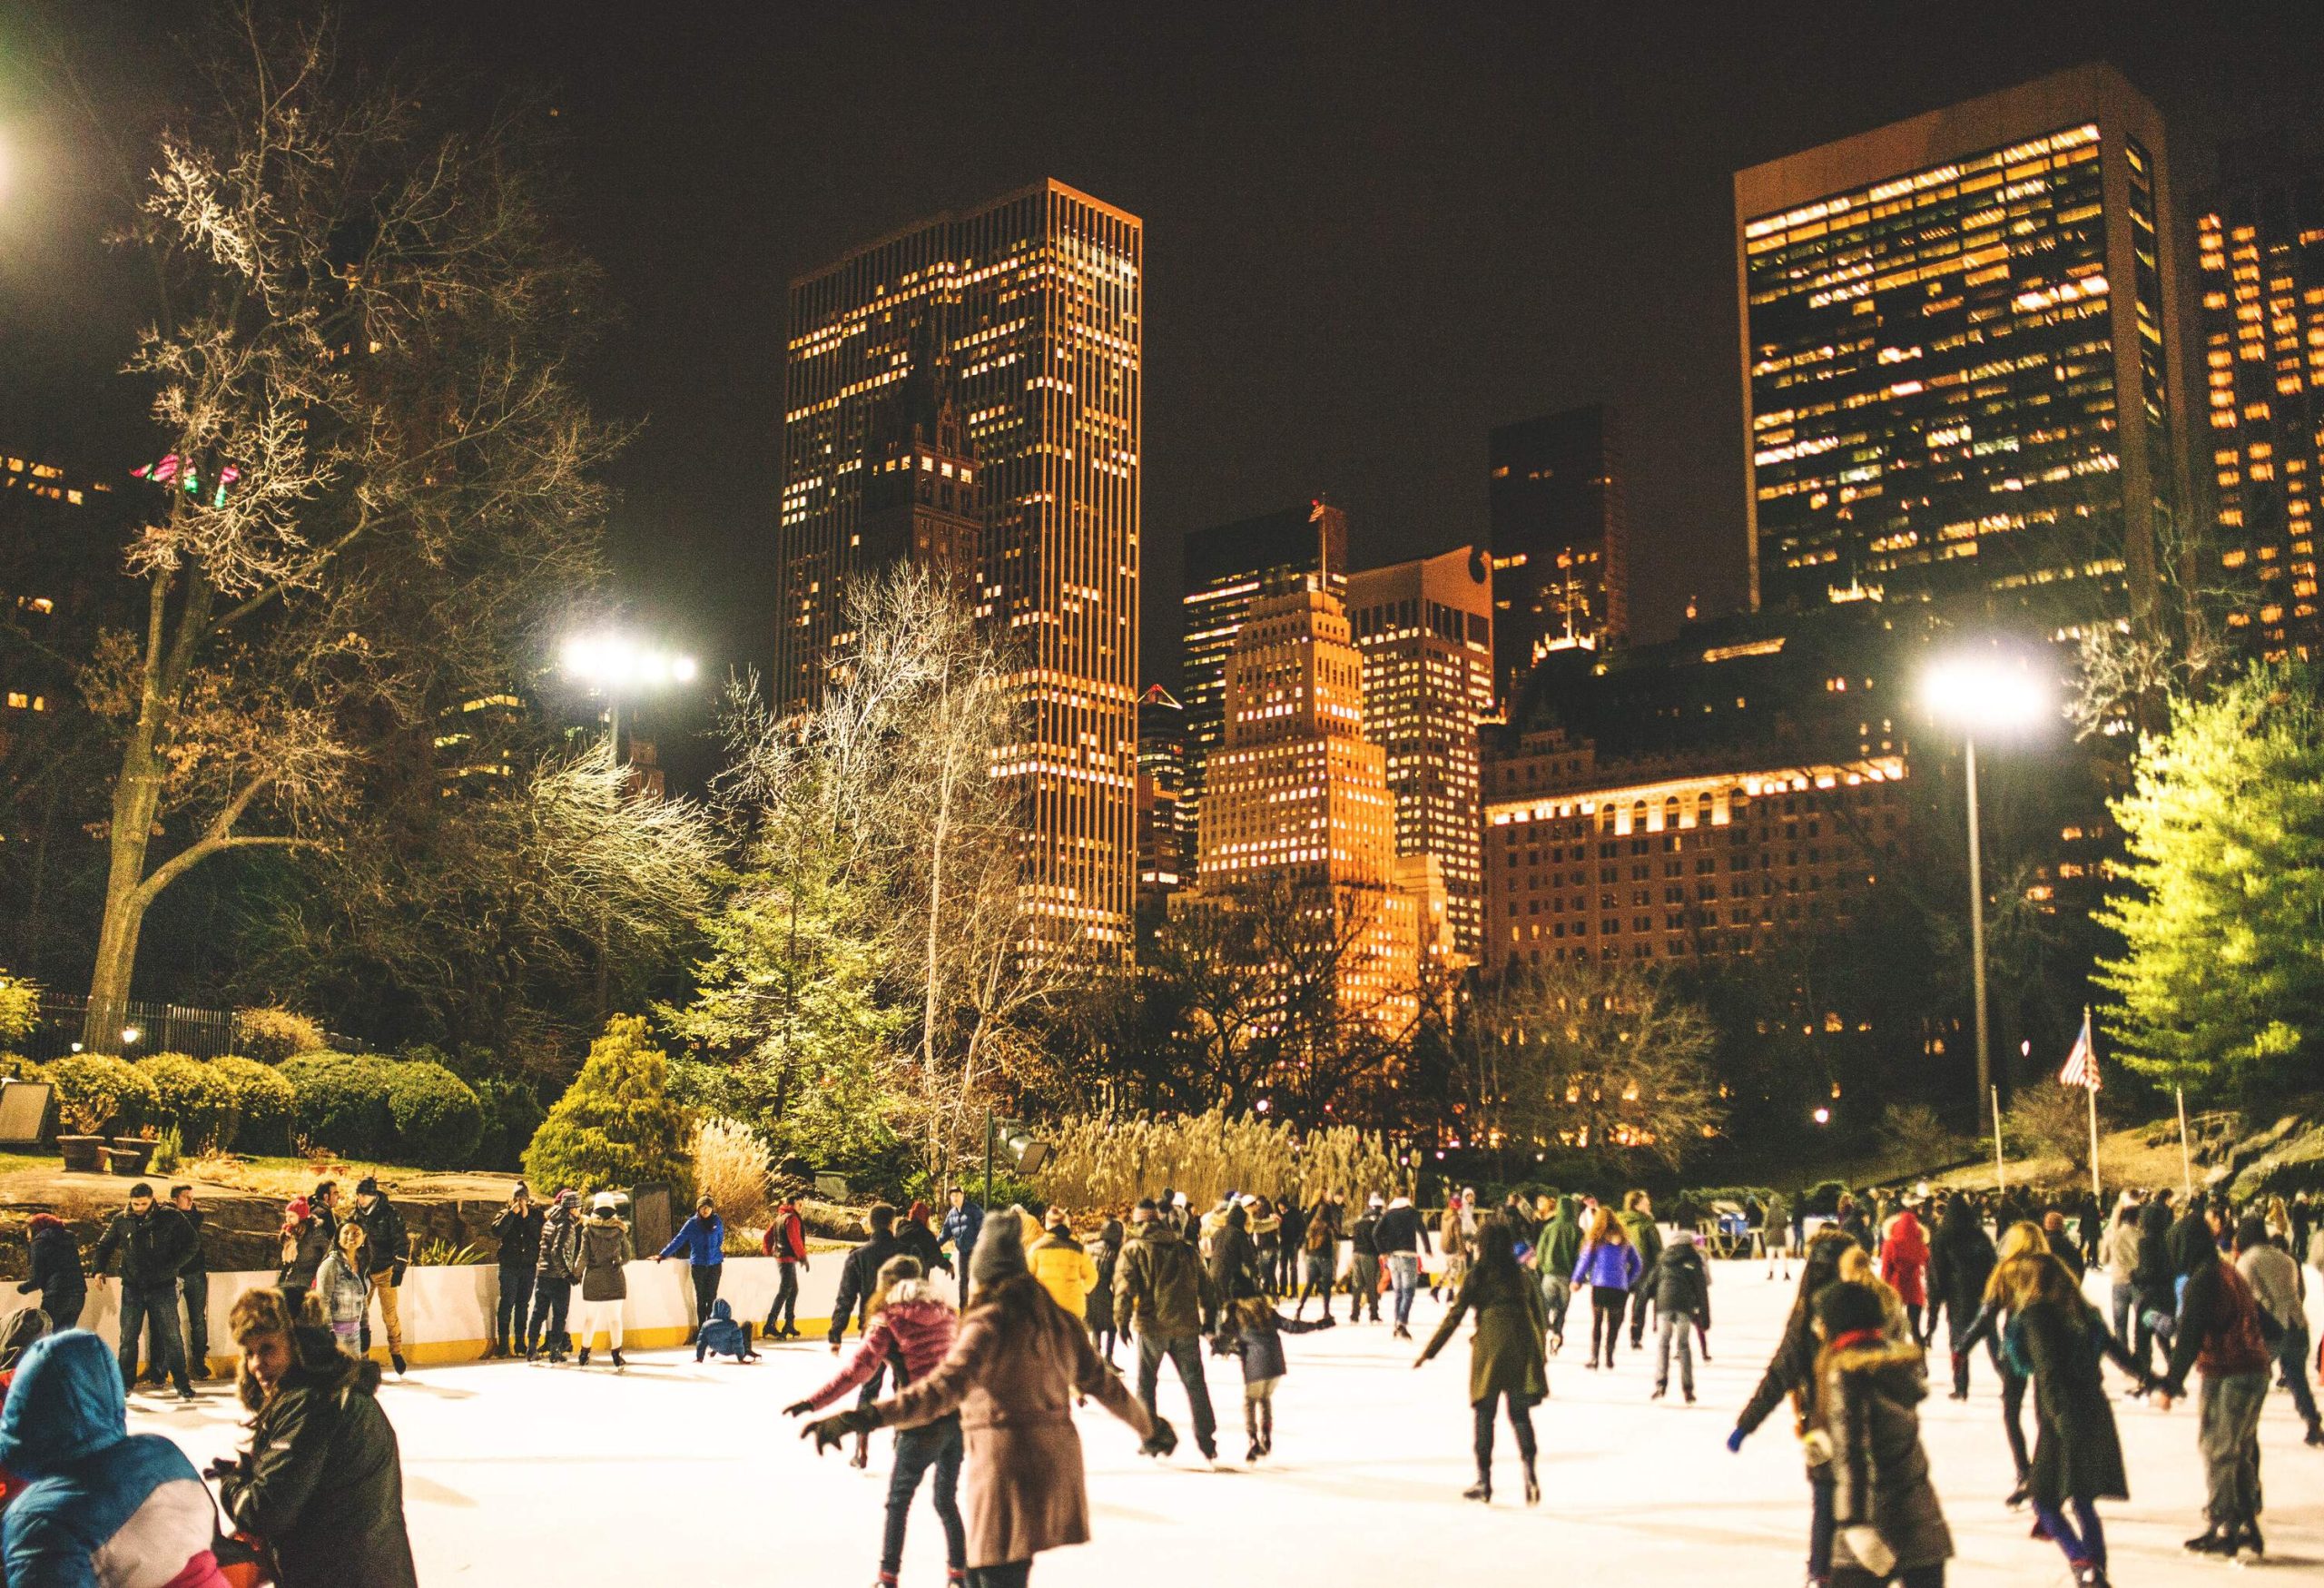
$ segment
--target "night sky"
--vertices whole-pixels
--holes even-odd
[[[1692,594],[1712,613],[1742,601],[1744,572],[1730,174],[1740,167],[2097,56],[2111,59],[2164,109],[2183,185],[2199,145],[2324,120],[2324,4],[1493,5],[693,4],[402,0],[361,10],[499,80],[547,84],[571,143],[578,240],[606,268],[624,316],[592,379],[605,411],[645,426],[617,469],[620,591],[638,620],[697,650],[713,675],[769,653],[784,291],[788,278],[911,221],[1052,175],[1141,215],[1146,224],[1145,656],[1147,676],[1173,682],[1179,541],[1185,531],[1325,493],[1347,509],[1358,562],[1435,552],[1483,535],[1485,432],[1495,423],[1597,399],[1618,406],[1627,432],[1635,620],[1645,638],[1668,634]],[[99,445],[123,404],[102,376],[124,349],[78,192],[52,84],[0,56],[0,438],[46,446]],[[86,49],[103,94],[138,93],[134,64],[185,14],[180,6],[86,1],[48,7],[49,25]]]

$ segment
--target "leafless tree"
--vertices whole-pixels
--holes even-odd
[[[573,392],[570,367],[593,321],[594,272],[557,241],[539,202],[521,110],[467,131],[418,96],[340,59],[332,26],[250,4],[230,13],[203,99],[159,134],[138,208],[119,240],[151,257],[156,301],[126,372],[151,385],[162,502],[125,557],[145,591],[143,624],[109,636],[84,673],[89,704],[117,733],[104,909],[91,989],[92,1038],[101,1041],[127,995],[144,915],[171,883],[210,858],[250,848],[329,848],[346,829],[359,766],[425,748],[435,715],[468,693],[507,687],[566,601],[597,580],[603,492],[594,473],[615,442]]]

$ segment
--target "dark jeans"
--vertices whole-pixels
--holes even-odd
[[[1811,1524],[1808,1554],[1807,1577],[1813,1583],[1827,1583],[1832,1575],[1833,1546],[1837,1530],[1835,1519],[1836,1481],[1827,1465],[1811,1470]]]
[[[928,1425],[903,1429],[897,1435],[888,1497],[881,1567],[881,1573],[892,1578],[899,1570],[906,1535],[909,1511],[924,1475],[932,1468],[934,1475],[932,1501],[945,1534],[948,1565],[954,1572],[965,1569],[965,1531],[956,1497],[963,1448],[960,1419],[956,1413]]]
[[[205,1378],[209,1376],[209,1336],[207,1313],[209,1275],[205,1272],[182,1274],[180,1283],[185,1307],[185,1355],[189,1369]]]
[[[1957,1396],[1965,1397],[1969,1389],[1968,1354],[1963,1350],[1963,1341],[1974,1318],[1963,1316],[1957,1308],[1948,1307],[1946,1312],[1949,1350],[1952,1361],[1955,1392]],[[1986,1350],[1995,1370],[2006,1381],[2009,1376],[2003,1366],[1998,1342],[1990,1335],[1985,1341]],[[2017,1465],[2021,1473],[2025,1469],[2022,1455]],[[2017,1442],[2022,1446],[2022,1432]]]
[[[2024,1410],[2029,1380],[2004,1368],[2001,1378],[2004,1430],[2020,1484],[2024,1484],[2032,1469],[2023,1424]]]
[[[527,1336],[527,1349],[543,1348],[552,1351],[569,1350],[571,1343],[566,1326],[573,1283],[570,1279],[541,1275],[536,1278]]]
[[[1611,1365],[1630,1294],[1623,1287],[1592,1284],[1591,1290],[1593,1309],[1591,1346],[1593,1362],[1598,1360],[1601,1353],[1606,1362]]]
[[[1649,1288],[1642,1284],[1631,1295],[1630,1323],[1630,1342],[1634,1350],[1642,1348],[1648,1310],[1652,1299]]]
[[[778,1290],[767,1317],[764,1332],[770,1337],[795,1330],[795,1316],[799,1294],[798,1266],[794,1261],[778,1264]]]
[[[1380,1294],[1379,1282],[1381,1260],[1377,1255],[1359,1253],[1354,1257],[1347,1281],[1352,1299],[1351,1323],[1368,1309],[1370,1321],[1380,1321],[1379,1302]]]
[[[1329,1258],[1322,1254],[1310,1254],[1305,1259],[1305,1282],[1300,1290],[1295,1308],[1295,1317],[1302,1316],[1306,1302],[1312,1297],[1321,1297],[1324,1317],[1331,1317],[1332,1278]]]
[[[1196,1336],[1165,1340],[1141,1327],[1136,1337],[1138,1356],[1137,1393],[1149,1415],[1157,1415],[1156,1400],[1161,1363],[1166,1355],[1174,1366],[1190,1405],[1196,1446],[1206,1458],[1216,1455],[1216,1424],[1203,1369],[1200,1338]]]
[[[2077,1498],[2070,1501],[2076,1520],[2070,1523],[2063,1513],[2036,1500],[2032,1504],[2050,1538],[2058,1544],[2072,1565],[2092,1564],[2102,1571],[2108,1560],[2102,1526],[2093,1502]]]
[[[535,1269],[529,1266],[511,1269],[503,1267],[498,1274],[498,1291],[493,1325],[493,1345],[503,1351],[521,1348],[526,1343],[527,1314],[532,1294]]]
[[[723,1275],[723,1264],[692,1264],[691,1267],[697,1332],[703,1324],[707,1322],[718,1296]]]
[[[125,1283],[121,1286],[118,1361],[125,1386],[133,1386],[136,1381],[141,1335],[150,1341],[149,1359],[157,1371],[165,1373],[182,1389],[191,1389],[175,1317],[179,1297],[175,1281],[160,1287],[133,1287]]]
[[[1473,1445],[1480,1482],[1489,1482],[1495,1441],[1494,1421],[1497,1405],[1504,1403],[1521,1457],[1530,1471],[1535,1460],[1538,1448],[1531,1415],[1532,1403],[1499,1390],[1472,1405],[1474,1433]]]
[[[2276,1358],[2287,1377],[2289,1388],[2296,1411],[2305,1424],[2312,1425],[2319,1422],[2318,1406],[2309,1384],[2307,1364],[2309,1330],[2303,1325],[2286,1329],[2276,1349]]]
[[[1031,1561],[1028,1560],[1000,1565],[973,1568],[967,1574],[968,1588],[1028,1588]]]
[[[86,1292],[83,1291],[54,1295],[44,1291],[42,1297],[42,1309],[49,1316],[52,1332],[61,1332],[76,1327],[79,1317],[85,1305]]]
[[[1549,1334],[1562,1338],[1571,1298],[1571,1284],[1564,1276],[1544,1272],[1541,1281]]]

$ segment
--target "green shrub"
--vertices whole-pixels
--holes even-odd
[[[180,1053],[160,1053],[141,1060],[137,1067],[154,1085],[159,1100],[155,1123],[177,1129],[181,1140],[200,1154],[226,1145],[221,1139],[234,1107],[235,1090],[231,1081],[199,1060]]]
[[[308,1017],[280,1007],[241,1009],[233,1014],[236,1041],[243,1054],[263,1063],[277,1064],[296,1057],[326,1050],[327,1036],[319,1023]]]
[[[1825,1180],[1807,1187],[1801,1194],[1799,1208],[1804,1214],[1817,1216],[1833,1216],[1837,1214],[1838,1201],[1842,1196],[1849,1194],[1847,1188],[1839,1180]]]
[[[440,1063],[405,1060],[389,1066],[388,1098],[394,1126],[397,1162],[446,1169],[471,1165],[485,1120],[478,1093]]]
[[[290,1151],[290,1129],[297,1099],[293,1084],[274,1068],[241,1055],[227,1055],[209,1061],[206,1067],[212,1074],[227,1084],[231,1093],[231,1117],[237,1123],[232,1139],[217,1146],[253,1154],[278,1155]]]
[[[46,1080],[45,1067],[20,1054],[0,1052],[0,1078],[34,1081]]]
[[[46,1079],[54,1086],[61,1129],[67,1134],[130,1134],[154,1119],[159,1108],[159,1095],[152,1080],[133,1065],[114,1057],[82,1054],[62,1058],[46,1066]]]
[[[595,1043],[578,1076],[549,1113],[525,1152],[526,1179],[537,1188],[614,1189],[650,1181],[667,1181],[684,1188],[687,1182],[687,1128],[683,1112],[668,1097],[668,1057],[649,1042],[643,1017],[615,1016]]]
[[[37,983],[29,979],[0,973],[0,1041],[19,1039],[30,1034],[37,1023],[41,991]]]
[[[379,1056],[320,1052],[286,1060],[279,1071],[295,1090],[290,1127],[293,1146],[302,1150],[318,1148],[352,1158],[380,1159],[389,1157],[396,1133],[389,1095],[392,1062]]]
[[[474,1162],[478,1169],[507,1172],[518,1171],[525,1149],[547,1115],[530,1081],[481,1075],[470,1081],[484,1110],[484,1127],[475,1151]]]
[[[149,1164],[150,1170],[156,1176],[167,1177],[176,1172],[184,1155],[182,1132],[177,1125],[170,1125],[161,1131]]]

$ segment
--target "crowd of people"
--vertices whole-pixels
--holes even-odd
[[[1309,1202],[1228,1195],[1203,1212],[1169,1189],[1078,1233],[1062,1208],[986,1210],[956,1188],[947,1208],[875,1206],[842,1264],[827,1339],[837,1370],[788,1410],[815,1444],[868,1466],[874,1430],[897,1429],[877,1580],[895,1583],[916,1497],[931,1493],[953,1583],[1017,1588],[1039,1552],[1088,1539],[1089,1509],[1073,1410],[1093,1397],[1165,1457],[1179,1438],[1157,1405],[1163,1365],[1180,1380],[1196,1451],[1224,1466],[1205,1356],[1240,1370],[1246,1464],[1272,1455],[1286,1337],[1349,1322],[1407,1340],[1420,1289],[1445,1304],[1413,1366],[1437,1356],[1468,1321],[1475,1478],[1465,1497],[1491,1503],[1498,1424],[1511,1427],[1527,1505],[1542,1498],[1534,1421],[1576,1297],[1587,1292],[1590,1372],[1651,1347],[1651,1398],[1696,1399],[1695,1356],[1709,1361],[1713,1270],[1694,1229],[1662,1226],[1649,1194],[1509,1197],[1494,1208],[1459,1190],[1431,1218],[1403,1195],[1327,1192]],[[1943,1324],[1942,1383],[1965,1401],[1980,1351],[1994,1372],[2015,1483],[2004,1500],[2061,1551],[2081,1588],[2108,1581],[2102,1503],[2128,1498],[2129,1480],[2101,1360],[2112,1360],[2132,1396],[2167,1412],[2194,1386],[2207,1525],[2186,1547],[2222,1558],[2263,1553],[2258,1425],[2270,1390],[2280,1384],[2319,1446],[2301,1260],[2324,1266],[2324,1237],[2306,1196],[2238,1209],[2220,1196],[2162,1190],[2044,1206],[2024,1194],[1846,1194],[1818,1228],[1783,1197],[1751,1202],[1736,1215],[1774,1277],[1799,1276],[1782,1336],[1726,1443],[1733,1451],[1788,1402],[1809,1487],[1807,1580],[1819,1588],[1940,1585],[1953,1545],[1917,1424]],[[238,1296],[230,1312],[247,1445],[200,1473],[169,1439],[127,1433],[128,1396],[150,1381],[186,1396],[209,1369],[202,1214],[191,1188],[138,1185],[94,1247],[92,1273],[60,1220],[34,1216],[25,1292],[41,1299],[0,1327],[0,1541],[8,1585],[103,1582],[90,1563],[134,1559],[172,1588],[221,1588],[261,1559],[283,1588],[327,1583],[389,1588],[413,1581],[395,1432],[379,1405],[369,1331],[377,1308],[395,1373],[406,1371],[395,1294],[409,1256],[403,1217],[369,1179],[344,1212],[329,1180],[287,1208],[276,1285]],[[621,1367],[626,1266],[639,1257],[618,1198],[561,1189],[541,1207],[521,1184],[492,1225],[501,1280],[489,1356],[587,1363],[600,1336]],[[761,1359],[721,1291],[727,1229],[707,1196],[652,1259],[689,1265],[697,1354]],[[760,1339],[797,1340],[798,1277],[812,1262],[801,1209],[783,1200],[758,1242],[781,1276]],[[119,1346],[76,1327],[91,1286],[120,1285]],[[1115,1370],[1124,1343],[1134,1351],[1134,1389]],[[2106,1279],[2104,1309],[2084,1298],[2093,1271]]]

